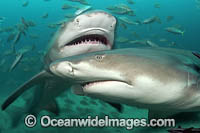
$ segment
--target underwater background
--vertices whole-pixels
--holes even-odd
[[[200,0],[86,0],[87,4],[81,0],[78,2],[71,0],[1,0],[0,3],[0,104],[19,86],[41,70],[43,64],[42,60],[49,42],[63,20],[67,21],[69,19],[74,17],[77,9],[73,7],[83,8],[87,6],[91,7],[87,10],[103,10],[110,13],[118,19],[115,37],[115,48],[141,47],[140,46],[154,47],[145,43],[148,39],[154,44],[163,47],[170,47],[196,51],[200,51],[199,41],[200,42]],[[103,117],[107,115],[113,118],[147,118],[147,110],[123,105],[125,110],[121,113],[102,101],[86,97],[79,97],[70,92],[66,92],[57,98],[58,103],[61,108],[61,114],[57,117],[62,118],[87,118],[87,115]],[[39,132],[56,133],[65,132],[82,133],[103,132],[107,133],[116,132],[122,133],[127,132],[137,132],[135,133],[152,132],[167,133],[169,128],[151,128],[139,127],[128,130],[125,128],[114,128],[108,127],[100,128],[49,128],[43,128],[38,124],[33,128],[29,128],[24,125],[24,121],[22,118],[16,127],[11,128],[11,117],[19,112],[23,113],[24,100],[26,100],[30,92],[25,92],[15,103],[11,105],[7,111],[0,111],[0,133],[14,132],[27,133]],[[200,127],[200,117],[197,117],[195,120],[179,122],[176,126],[180,126],[185,128],[194,127]],[[24,55],[16,67],[12,70],[10,70],[13,62],[15,61],[16,55],[13,49],[13,44],[16,51],[25,51]],[[20,36],[19,40],[15,40],[18,30],[22,28],[23,20],[30,23],[28,30]],[[114,11],[112,9],[120,6],[124,6],[132,10],[131,14],[127,13],[128,12],[121,14],[118,9]],[[174,34],[166,31],[166,27],[175,27],[184,33],[179,34]],[[148,24],[144,24],[143,21],[154,16],[156,21]],[[50,113],[42,111],[39,116]],[[123,22],[124,17],[131,22]]]

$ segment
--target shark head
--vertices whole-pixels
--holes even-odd
[[[99,97],[100,99],[113,101],[113,99],[122,99],[126,97],[125,93],[130,94],[131,89],[131,81],[129,81],[125,76],[130,75],[129,68],[130,67],[126,65],[122,62],[126,62],[130,59],[125,56],[120,54],[112,54],[112,51],[108,50],[109,51],[104,51],[92,53],[69,57],[54,61],[50,66],[50,71],[56,75],[69,81],[77,83],[81,86],[76,86],[74,92],[79,95],[86,95],[94,97]],[[117,89],[113,90],[114,87],[119,88]],[[121,70],[122,69],[125,71],[121,72]]]
[[[116,24],[116,18],[110,14],[107,13],[103,11],[93,11],[78,16],[71,20],[63,24],[60,29],[55,36],[51,44],[51,47],[48,52],[47,57],[49,61],[50,62],[60,58],[65,57],[76,55],[84,53],[111,49],[113,45],[115,28]]]

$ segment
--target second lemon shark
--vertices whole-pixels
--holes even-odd
[[[56,75],[68,81],[74,82],[74,84],[79,84],[79,88],[75,88],[74,92],[79,95],[84,95],[101,99],[105,101],[113,102],[121,104],[125,104],[141,108],[145,108],[149,110],[149,118],[161,118],[182,112],[191,112],[200,111],[200,63],[199,54],[177,49],[161,48],[130,48],[128,49],[121,49],[91,53],[60,59],[51,63],[50,70]]]

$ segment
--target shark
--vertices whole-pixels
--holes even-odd
[[[63,58],[55,61],[50,64],[49,68],[51,72],[67,81],[73,82],[76,87],[72,88],[74,93],[81,96],[83,95],[119,104],[124,104],[141,108],[148,109],[148,118],[163,118],[170,117],[182,112],[193,112],[200,111],[200,61],[200,57],[198,53],[180,49],[164,48],[126,48],[122,49],[118,49],[102,51]]]
[[[63,93],[66,89],[70,87],[70,83],[64,83],[61,79],[56,77],[48,70],[50,63],[58,59],[70,56],[91,52],[105,50],[109,50],[113,47],[115,28],[117,22],[115,17],[108,13],[100,10],[91,11],[77,16],[69,21],[63,23],[58,30],[54,36],[52,40],[48,46],[47,51],[44,57],[43,64],[44,64],[42,70],[16,89],[4,102],[1,107],[2,110],[6,110],[18,97],[22,95],[26,91],[31,89],[29,88],[34,88],[33,101],[28,103],[27,108],[25,112],[36,114],[43,110],[46,110],[55,114],[59,114],[59,109],[57,104],[55,100],[56,97]]]

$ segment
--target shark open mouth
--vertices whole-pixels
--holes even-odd
[[[95,85],[106,82],[111,82],[109,81],[94,81],[92,82],[88,82],[81,84],[82,88],[85,88]]]
[[[98,44],[109,45],[109,41],[108,40],[105,36],[97,34],[93,34],[89,35],[85,35],[77,38],[66,44],[64,45],[67,46],[77,45],[84,44]]]
[[[130,85],[130,83],[124,81],[118,80],[100,80],[98,81],[94,81],[82,83],[81,85],[83,89],[86,88],[92,87],[93,86],[98,85],[104,83],[102,84],[113,82],[117,82],[124,83],[128,85]]]

